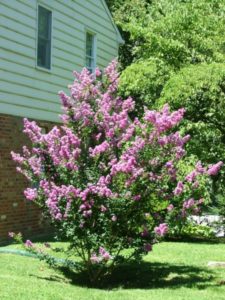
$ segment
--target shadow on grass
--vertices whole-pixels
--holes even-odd
[[[94,286],[88,282],[88,277],[86,273],[76,273],[62,267],[60,270],[66,280],[75,285],[95,288],[106,289],[122,288],[127,289],[144,289],[167,288],[174,289],[184,287],[203,289],[207,288],[210,284],[211,287],[213,283],[212,281],[214,277],[212,270],[208,270],[205,268],[201,268],[190,266],[159,263],[142,262],[138,264],[133,263],[116,268],[110,276],[106,276],[103,280]],[[47,278],[45,277],[38,277],[41,279],[52,281],[63,281],[55,276]]]

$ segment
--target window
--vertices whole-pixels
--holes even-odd
[[[96,37],[95,35],[88,32],[86,34],[86,66],[88,70],[92,73],[94,72],[96,64],[96,52],[95,54]]]
[[[51,37],[52,17],[52,12],[49,10],[41,6],[38,6],[38,25],[37,56],[37,66],[49,69],[51,68]]]

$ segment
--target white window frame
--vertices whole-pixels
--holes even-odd
[[[35,61],[35,65],[36,69],[50,73],[52,72],[52,59],[53,41],[53,10],[48,6],[44,4],[40,1],[38,1],[36,7],[36,46]],[[51,12],[51,26],[50,30],[51,38],[50,43],[51,41],[50,50],[50,64],[49,69],[38,65],[38,26],[39,22],[38,17],[38,12],[39,6],[40,6]]]
[[[97,36],[96,32],[94,32],[88,29],[86,29],[85,32],[85,66],[88,70],[89,68],[86,63],[86,59],[88,58],[92,60],[93,60],[92,67],[91,65],[92,72],[93,74],[96,68],[97,51]],[[86,45],[87,38],[87,34],[89,34],[93,36],[93,55],[91,56],[87,55],[86,51],[87,49],[87,43]]]

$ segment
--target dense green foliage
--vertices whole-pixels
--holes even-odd
[[[190,222],[181,228],[181,230],[174,227],[172,232],[171,230],[171,238],[181,239],[186,240],[184,239],[193,240],[202,240],[206,241],[211,239],[212,240],[214,239],[215,241],[215,234],[213,230],[214,229],[207,225],[205,225],[197,224],[193,222]]]
[[[163,103],[168,102],[172,108],[185,107],[186,111],[186,120],[183,124],[183,130],[195,137],[187,147],[188,153],[196,155],[204,162],[210,163],[216,160],[225,160],[225,145],[224,118],[223,113],[225,106],[224,66],[225,52],[224,34],[225,28],[225,2],[221,0],[150,0],[131,0],[115,1],[111,0],[109,4],[117,24],[121,30],[126,43],[120,50],[120,60],[123,71],[121,76],[120,89],[121,95],[132,95],[136,102],[137,114],[142,114],[144,107],[150,108],[154,107],[158,109]],[[221,212],[225,211],[223,197],[224,176],[221,172],[220,177],[215,178],[215,189],[214,198],[217,197],[217,204]]]
[[[188,1],[168,0],[153,1],[137,0],[125,1],[115,1],[113,6],[111,0],[111,5],[116,23],[121,28],[126,44],[120,48],[120,61],[123,69],[129,65],[134,64],[126,69],[121,81],[123,95],[127,84],[127,88],[139,103],[139,106],[147,105],[156,100],[155,94],[159,96],[162,88],[159,82],[160,80],[163,84],[168,77],[162,71],[164,63],[164,69],[172,69],[175,73],[185,66],[205,62],[209,63],[214,62],[223,62],[225,57],[224,36],[225,21],[224,16],[225,10],[225,6],[222,1],[214,1],[202,0],[198,1],[192,0]],[[155,61],[156,59],[160,60],[160,64],[157,62],[152,72],[162,79],[154,80],[156,76],[150,76],[149,80],[146,80],[146,73],[150,73],[149,64],[149,59]],[[136,89],[137,84],[143,80],[141,93]],[[145,64],[148,70],[145,74],[142,70]],[[136,76],[132,76],[136,70]],[[141,73],[139,76],[137,70]]]
[[[211,162],[216,159],[220,159],[225,157],[225,147],[224,149],[225,136],[225,64],[218,64],[214,63],[209,65],[205,64],[196,65],[184,68],[170,79],[165,85],[160,99],[158,103],[160,105],[166,102],[169,102],[172,108],[185,107],[186,111],[185,116],[186,116],[185,129],[194,137],[190,143],[191,152],[197,155],[205,161]]]
[[[154,59],[150,59],[145,61],[141,61],[134,63],[129,66],[124,70],[120,79],[120,93],[125,97],[126,97],[132,94],[133,98],[139,100],[136,104],[136,111],[140,114],[143,110],[143,106],[152,107],[157,99],[160,97],[162,89],[169,78],[172,71],[169,67],[164,64],[162,60],[158,59]]]
[[[186,111],[186,118],[182,125],[184,132],[189,134],[193,137],[187,147],[188,152],[194,154],[200,159],[205,162],[211,163],[215,160],[225,160],[225,117],[224,113],[225,109],[225,64],[213,63],[211,64],[205,64],[193,65],[182,69],[169,80],[165,85],[160,99],[157,104],[159,106],[168,101],[174,110],[178,107],[185,107]],[[219,193],[224,195],[224,172],[221,172],[220,175],[216,179],[214,187],[217,192],[212,196],[214,200],[221,209],[221,213],[224,214],[224,205],[220,195],[215,195]]]
[[[147,59],[151,57],[158,57],[175,68],[179,68],[190,63],[220,61],[224,61],[224,29],[225,21],[224,17],[225,9],[224,1],[212,0],[191,0],[187,1],[171,0],[153,0],[151,1],[141,0],[115,1],[112,7],[114,11],[114,17],[116,22],[124,32],[128,32],[130,37],[128,41],[134,45],[132,51],[133,61]]]

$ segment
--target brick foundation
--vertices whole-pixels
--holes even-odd
[[[20,153],[23,145],[29,145],[28,139],[23,132],[23,119],[24,118],[0,114],[0,241],[7,239],[9,231],[17,232],[21,232],[25,235],[30,237],[39,234],[46,233],[46,230],[49,230],[49,226],[46,227],[46,225],[37,206],[33,203],[27,201],[23,195],[23,191],[29,184],[23,175],[16,172],[16,164],[12,161],[10,153],[12,151]],[[50,122],[42,121],[36,121],[39,125],[47,130],[50,130],[54,124]]]

